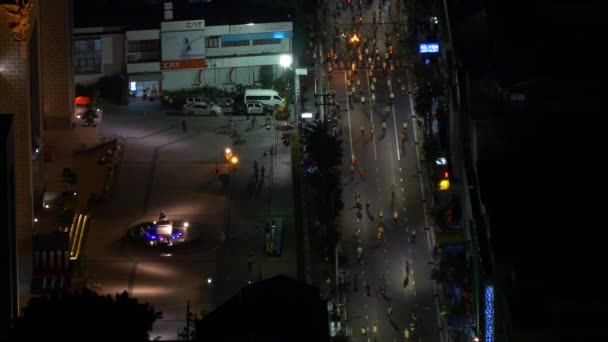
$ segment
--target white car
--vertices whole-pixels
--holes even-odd
[[[187,115],[207,115],[216,116],[222,113],[222,108],[217,105],[212,105],[205,103],[197,102],[184,105],[183,113]]]

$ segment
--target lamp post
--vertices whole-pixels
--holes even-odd
[[[232,170],[234,170],[238,164],[239,162],[239,160],[237,156],[232,156],[230,159],[230,163],[232,166]],[[230,168],[229,171],[230,173]]]
[[[230,174],[230,164],[229,164],[233,156],[233,152],[231,149],[231,148],[226,147],[224,151],[224,157],[227,164],[228,162],[228,174]]]
[[[287,73],[286,72],[287,68],[291,68],[292,63],[293,65],[293,56],[290,54],[284,54],[279,56],[279,64],[282,66],[284,70],[283,77],[285,79],[286,85],[286,107],[289,106],[289,99],[290,81],[287,77]]]

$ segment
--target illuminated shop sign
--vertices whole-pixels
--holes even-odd
[[[422,54],[439,53],[439,44],[437,43],[420,43],[419,46],[419,53]]]

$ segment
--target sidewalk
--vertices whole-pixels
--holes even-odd
[[[248,142],[232,147],[240,159],[238,168],[231,173],[230,180],[225,189],[230,195],[226,208],[225,242],[221,248],[216,272],[214,305],[219,305],[232,296],[242,287],[251,282],[281,274],[296,278],[298,274],[297,266],[296,234],[294,220],[291,159],[290,148],[281,144],[280,133],[273,127],[268,131],[264,126],[250,129],[251,122],[244,119],[234,119],[243,139]],[[264,247],[264,228],[267,222],[275,218],[281,218],[284,224],[282,256],[278,257],[266,257]],[[260,170],[264,166],[264,177],[254,178],[253,164],[256,160]],[[270,155],[271,148],[276,154]],[[226,173],[225,167],[221,173]]]
[[[316,226],[316,216],[313,208],[308,204],[314,200],[309,192],[303,179],[302,180],[302,194],[304,226],[305,234],[308,238],[308,242],[309,254],[308,259],[311,284],[320,286],[322,295],[327,296],[334,283],[328,287],[326,281],[329,278],[334,279],[332,264],[328,261],[334,260],[331,254],[327,263],[324,258],[323,250],[326,245],[325,237],[322,233]],[[316,98],[314,92],[314,74],[311,74],[306,77],[301,79],[302,83],[301,104],[301,112],[310,112],[315,113],[316,110],[315,105]]]

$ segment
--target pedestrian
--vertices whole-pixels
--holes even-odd
[[[186,120],[184,120],[186,119],[182,120],[182,132],[185,132],[183,133],[187,132]]]
[[[254,160],[253,165],[254,172],[257,176],[258,170],[258,165],[257,160]]]
[[[388,306],[387,313],[390,318],[392,314],[392,306],[390,303]]]
[[[261,174],[261,178],[263,179],[265,174],[265,170],[264,165],[262,165],[260,170]]]

